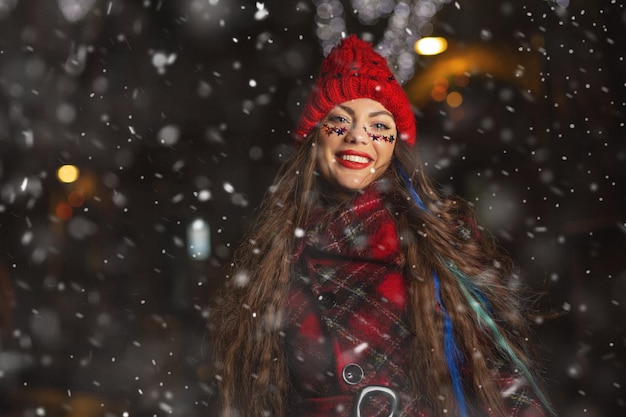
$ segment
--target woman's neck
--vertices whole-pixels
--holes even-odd
[[[322,203],[330,207],[340,207],[348,204],[358,195],[362,193],[362,190],[355,190],[347,189],[338,185],[329,183],[326,179],[321,178],[320,195]]]

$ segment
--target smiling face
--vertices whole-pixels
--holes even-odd
[[[367,98],[359,98],[341,104],[332,109],[322,121],[318,137],[316,158],[318,171],[328,182],[345,190],[359,190],[365,188],[384,173],[391,162],[398,134],[393,115],[378,102]]]

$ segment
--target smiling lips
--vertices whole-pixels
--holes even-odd
[[[367,154],[362,152],[350,151],[344,151],[336,153],[336,159],[338,163],[342,166],[347,168],[356,170],[365,168],[373,162],[373,159]]]

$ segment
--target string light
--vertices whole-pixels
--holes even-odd
[[[350,0],[350,6],[352,11],[363,25],[373,25],[381,19],[387,19],[387,26],[380,41],[375,46],[378,52],[387,59],[391,70],[402,85],[411,78],[415,71],[415,66],[419,58],[414,51],[415,43],[422,38],[432,35],[434,15],[450,0],[386,0],[374,2],[369,0]],[[327,55],[340,39],[346,36],[345,8],[340,0],[313,0],[316,8],[315,20],[317,29],[316,33],[324,54]],[[377,7],[372,7],[372,3],[376,3]],[[364,39],[370,41],[373,39]]]
[[[447,40],[442,37],[425,37],[415,42],[415,50],[418,54],[423,55],[430,56],[439,54],[443,52],[447,49]]]

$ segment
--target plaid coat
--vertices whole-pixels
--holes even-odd
[[[419,393],[409,392],[408,370],[410,366],[407,355],[411,334],[406,317],[407,289],[402,270],[404,260],[401,254],[395,219],[385,205],[384,195],[378,191],[378,183],[374,183],[354,199],[350,205],[338,213],[328,213],[321,210],[311,218],[312,227],[297,247],[294,259],[296,266],[288,303],[288,320],[285,328],[289,368],[295,395],[290,404],[290,416],[307,417],[346,417],[356,415],[357,397],[364,387],[377,386],[391,388],[401,401],[397,415],[416,417],[431,417],[433,412],[420,401]],[[541,417],[545,415],[535,400],[527,395],[519,380],[502,376],[500,380],[503,391],[509,390],[510,408],[507,417]],[[362,417],[381,417],[390,415],[390,401],[387,396],[375,394],[367,397],[359,406]]]

